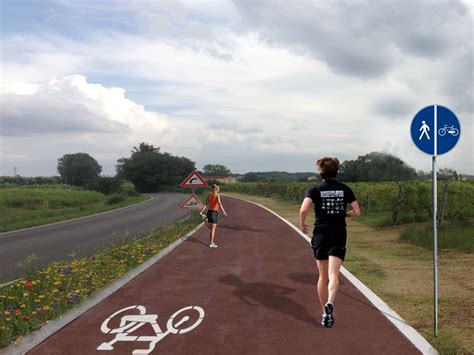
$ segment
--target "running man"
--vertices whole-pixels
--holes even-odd
[[[205,221],[206,226],[210,231],[210,241],[209,248],[217,248],[217,246],[214,242],[219,213],[218,212],[220,207],[225,217],[227,214],[223,207],[220,199],[219,190],[219,185],[213,183],[212,188],[212,192],[207,198],[206,202],[201,210],[200,214],[204,217],[203,213],[207,206],[208,207],[207,218]]]
[[[317,167],[324,182],[314,186],[306,192],[300,211],[300,228],[306,234],[310,227],[305,222],[311,203],[315,205],[316,220],[311,243],[319,272],[319,278],[317,284],[317,291],[323,312],[321,324],[325,327],[330,328],[334,325],[334,303],[339,284],[339,271],[346,254],[347,236],[345,217],[356,217],[360,215],[359,205],[351,189],[346,185],[337,181],[336,177],[339,167],[339,162],[337,158],[325,157],[317,161]],[[351,205],[352,211],[346,212],[347,203]]]

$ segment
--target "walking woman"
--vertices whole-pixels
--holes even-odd
[[[305,223],[310,205],[314,202],[316,219],[311,243],[319,272],[319,278],[317,284],[317,291],[323,312],[321,324],[325,327],[330,328],[334,326],[334,303],[339,284],[339,276],[340,268],[345,257],[347,244],[346,217],[356,217],[360,215],[360,207],[351,189],[346,185],[337,181],[336,177],[339,167],[339,162],[337,158],[325,157],[317,161],[317,168],[323,180],[321,184],[316,185],[307,191],[300,209],[300,228],[306,234],[309,228]],[[346,212],[347,204],[351,205],[352,210]]]
[[[202,209],[200,213],[203,216],[204,209],[208,208],[207,215],[207,220],[205,220],[205,224],[210,231],[210,242],[209,247],[213,248],[217,248],[217,246],[214,242],[219,213],[218,212],[220,207],[225,217],[227,214],[222,205],[220,198],[219,191],[219,186],[216,184],[212,184],[212,193],[208,196],[205,204]]]

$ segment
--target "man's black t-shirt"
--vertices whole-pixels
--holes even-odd
[[[308,197],[312,199],[315,206],[315,211],[316,217],[315,226],[341,225],[345,226],[346,208],[348,203],[350,204],[356,200],[355,196],[351,189],[348,186],[333,179],[329,179],[324,181],[320,184],[314,186],[306,192],[305,197]]]

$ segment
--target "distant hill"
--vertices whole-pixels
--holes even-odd
[[[312,177],[317,174],[314,172],[299,172],[291,173],[284,171],[270,171],[268,172],[251,172],[244,174],[231,174],[236,178],[243,181],[304,181],[308,181],[308,177]]]

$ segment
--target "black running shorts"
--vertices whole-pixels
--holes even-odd
[[[207,214],[207,218],[209,223],[217,224],[218,218],[218,211],[210,210],[208,210]]]
[[[314,253],[315,258],[318,260],[327,260],[331,256],[335,256],[343,260],[345,259],[347,240],[347,235],[346,226],[340,225],[342,226],[316,226],[313,232],[311,243]]]

